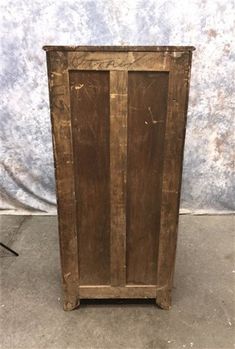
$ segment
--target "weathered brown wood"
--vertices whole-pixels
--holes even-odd
[[[185,133],[187,110],[187,104],[189,89],[189,84],[191,61],[191,53],[186,53],[180,57],[176,57],[172,64],[169,82],[168,107],[165,136],[164,153],[163,178],[162,189],[161,216],[158,263],[157,278],[157,283],[165,288],[157,291],[156,300],[157,304],[164,309],[171,307],[171,293],[173,278],[177,237],[179,209],[181,180],[182,174],[183,152]]]
[[[73,160],[74,158],[72,146],[72,136],[70,110],[68,73],[67,68],[67,53],[50,52],[47,56],[48,72],[50,99],[51,118],[52,126],[55,170],[56,178],[57,196],[58,216],[60,240],[60,249],[64,295],[64,310],[71,310],[75,308],[79,305],[78,285],[79,276],[78,275],[77,232],[75,202],[75,193]]]
[[[131,284],[156,284],[158,247],[161,203],[161,190],[163,157],[164,135],[167,107],[168,83],[168,73],[162,72],[129,72],[128,97],[129,95],[128,116],[128,155],[127,198],[127,282]]]
[[[154,299],[156,295],[156,285],[150,285],[146,286],[142,285],[128,286],[128,285],[124,287],[117,287],[119,286],[114,287],[110,286],[83,286],[79,287],[79,292],[81,300],[82,299],[88,299],[95,298],[93,299],[115,298],[149,298]]]
[[[129,52],[127,51],[134,52],[166,52],[164,51],[171,52],[181,52],[192,51],[196,49],[192,46],[60,46],[46,45],[42,48],[46,51],[77,51],[88,52],[86,51],[95,52],[103,51],[112,52]]]
[[[132,71],[169,71],[173,53],[167,51],[165,52],[116,52],[115,55],[111,52],[68,52],[68,63],[69,69],[88,70],[117,70],[121,71],[125,70]],[[177,54],[180,55],[184,53],[178,52]]]
[[[79,255],[80,285],[101,284],[110,284],[110,203],[109,194],[110,190],[109,185],[110,172],[109,149],[109,72],[97,71],[91,71],[87,72],[79,71],[70,71],[70,80],[71,112],[73,132],[74,166],[77,202],[77,222]]]
[[[171,295],[175,258],[183,153],[189,86],[191,59],[193,47],[101,47],[80,46],[72,47],[47,47],[49,87],[57,188],[61,258],[65,299],[64,308],[69,311],[79,305],[79,298],[155,298],[158,305],[164,309],[169,309],[171,302]]]
[[[128,76],[126,71],[110,71],[110,192],[111,226],[111,285],[116,286],[120,286],[125,285],[126,281],[126,188],[127,154],[127,96]]]

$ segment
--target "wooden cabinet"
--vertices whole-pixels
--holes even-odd
[[[46,46],[48,71],[57,191],[61,259],[64,294],[64,310],[71,310],[79,305],[80,299],[95,298],[154,298],[159,306],[165,309],[170,308],[172,283],[175,258],[183,152],[188,96],[191,60],[193,47],[98,47],[80,46],[76,47]]]

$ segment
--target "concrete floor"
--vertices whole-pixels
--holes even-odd
[[[1,235],[0,240],[19,252],[20,257],[14,257],[0,247],[1,259],[1,335],[0,340],[2,349],[72,349],[76,348],[117,349],[143,349],[189,348],[200,349],[234,349],[234,280],[235,275],[234,258],[234,238],[235,222],[233,216],[181,216],[180,221],[179,238],[172,311],[164,311],[151,304],[85,304],[73,312],[63,312],[61,302],[60,271],[58,247],[57,224],[57,217],[43,216],[0,216]]]

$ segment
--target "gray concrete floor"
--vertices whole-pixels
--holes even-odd
[[[77,348],[86,349],[90,348],[109,349],[127,348],[144,349],[188,348],[201,349],[234,349],[234,279],[235,275],[234,258],[234,216],[181,216],[172,310],[164,311],[151,304],[85,304],[73,312],[62,311],[57,226],[57,217],[43,216],[0,216],[1,241],[18,251],[20,257],[15,257],[1,249],[1,300],[0,304],[1,314],[1,335],[0,340],[2,349],[72,349]]]

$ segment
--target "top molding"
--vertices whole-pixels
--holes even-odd
[[[147,52],[181,52],[194,51],[196,47],[190,46],[61,46],[45,45],[47,46],[43,46],[43,50],[48,51],[97,51],[118,52],[126,52],[130,51]]]

